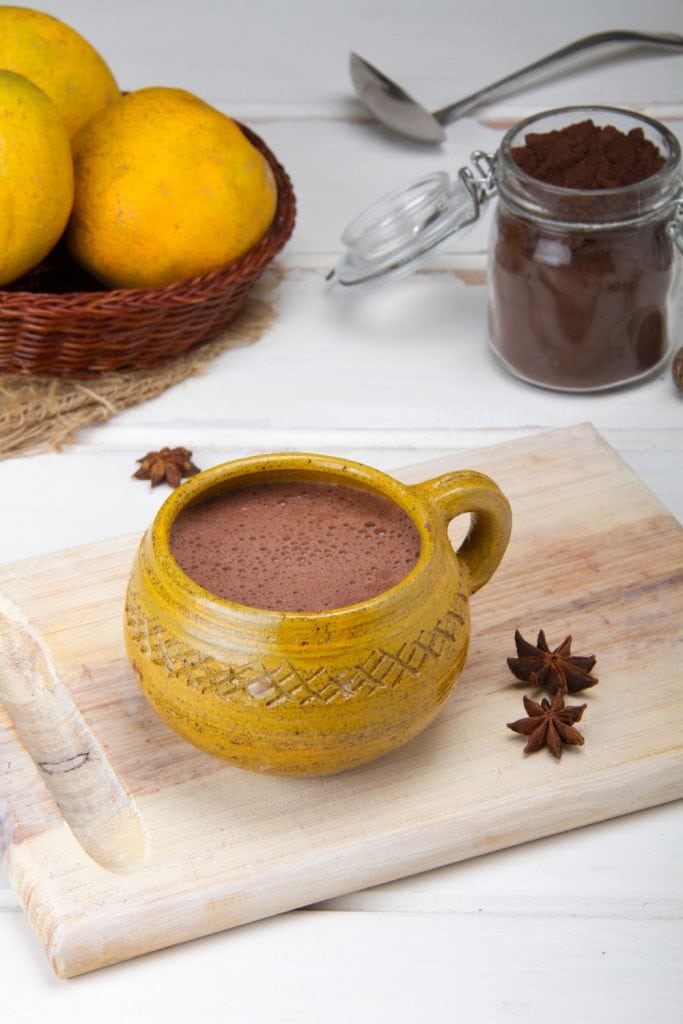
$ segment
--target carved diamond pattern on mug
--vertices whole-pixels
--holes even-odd
[[[464,593],[456,594],[454,606],[428,631],[422,630],[417,640],[404,642],[396,652],[379,649],[371,652],[360,662],[332,675],[319,667],[308,673],[286,660],[274,666],[260,661],[234,666],[223,666],[210,656],[202,656],[178,640],[154,618],[145,614],[132,588],[125,603],[129,628],[142,653],[155,665],[162,667],[202,694],[211,694],[224,701],[242,695],[272,707],[294,701],[302,706],[350,699],[361,693],[372,694],[394,688],[406,674],[417,676],[426,663],[453,655],[464,620],[462,612]]]
[[[324,699],[314,686],[315,680],[320,679],[325,687],[327,676],[321,668],[306,676],[289,662],[284,662],[270,670],[262,663],[244,667],[252,677],[245,687],[249,695],[264,702],[267,707],[275,707],[286,702],[297,701],[304,704],[317,699]]]

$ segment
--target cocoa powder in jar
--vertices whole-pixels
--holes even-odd
[[[623,132],[612,125],[598,126],[590,119],[558,129],[542,133],[526,133],[524,145],[511,148],[512,158],[526,173],[539,180],[559,187],[585,190],[614,189],[640,182],[658,171],[665,164],[665,158],[639,127]]]
[[[510,177],[520,174],[522,201],[510,201],[503,186],[497,212],[490,287],[489,322],[493,348],[512,372],[531,382],[563,390],[593,390],[637,379],[657,367],[669,352],[667,305],[672,283],[673,247],[665,228],[672,214],[665,208],[649,217],[637,192],[639,183],[655,177],[667,160],[639,127],[623,133],[613,125],[599,126],[589,119],[543,133],[527,133],[523,145],[509,147]]]

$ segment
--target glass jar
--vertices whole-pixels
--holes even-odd
[[[424,177],[376,202],[350,223],[341,238],[346,250],[331,276],[344,286],[371,285],[411,273],[437,245],[475,224],[484,205],[495,195],[499,196],[489,248],[488,315],[490,346],[501,364],[515,376],[535,385],[562,391],[598,391],[646,379],[658,373],[670,355],[674,339],[675,292],[680,263],[675,248],[683,252],[683,202],[681,186],[681,149],[670,129],[647,117],[613,107],[573,107],[544,112],[517,124],[506,133],[495,156],[478,151],[472,154],[472,168],[462,167],[454,180],[442,172]],[[591,119],[597,126],[612,125],[624,134],[639,127],[665,158],[659,171],[639,183],[619,188],[586,190],[550,185],[526,173],[513,161],[512,148],[523,144],[528,131],[543,133]]]
[[[617,109],[574,107],[538,115],[521,122],[506,134],[494,161],[498,200],[491,241],[488,314],[490,342],[494,353],[510,372],[530,383],[567,391],[594,391],[619,386],[655,375],[668,360],[673,342],[674,286],[678,268],[674,244],[676,203],[680,192],[681,155],[678,141],[666,127],[646,117]],[[546,133],[591,118],[596,125],[612,125],[625,133],[640,127],[666,160],[660,170],[637,184],[612,189],[586,190],[551,185],[529,175],[514,162],[512,149],[523,144],[529,131]]]

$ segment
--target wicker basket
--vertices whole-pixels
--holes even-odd
[[[0,373],[64,377],[96,376],[106,372],[150,368],[216,337],[235,317],[262,272],[285,245],[294,227],[296,207],[292,185],[283,167],[256,134],[241,124],[244,133],[268,160],[277,181],[278,201],[275,219],[261,242],[227,268],[159,288],[137,288],[106,291],[68,256],[63,248],[58,245],[39,267],[0,292]]]

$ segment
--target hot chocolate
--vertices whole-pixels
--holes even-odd
[[[398,505],[381,496],[345,485],[317,482],[287,482],[257,485],[219,494],[185,509],[173,525],[170,541],[174,557],[187,576],[215,595],[251,607],[291,612],[315,612],[361,602],[393,587],[408,574],[420,554],[419,532],[410,518]]]

